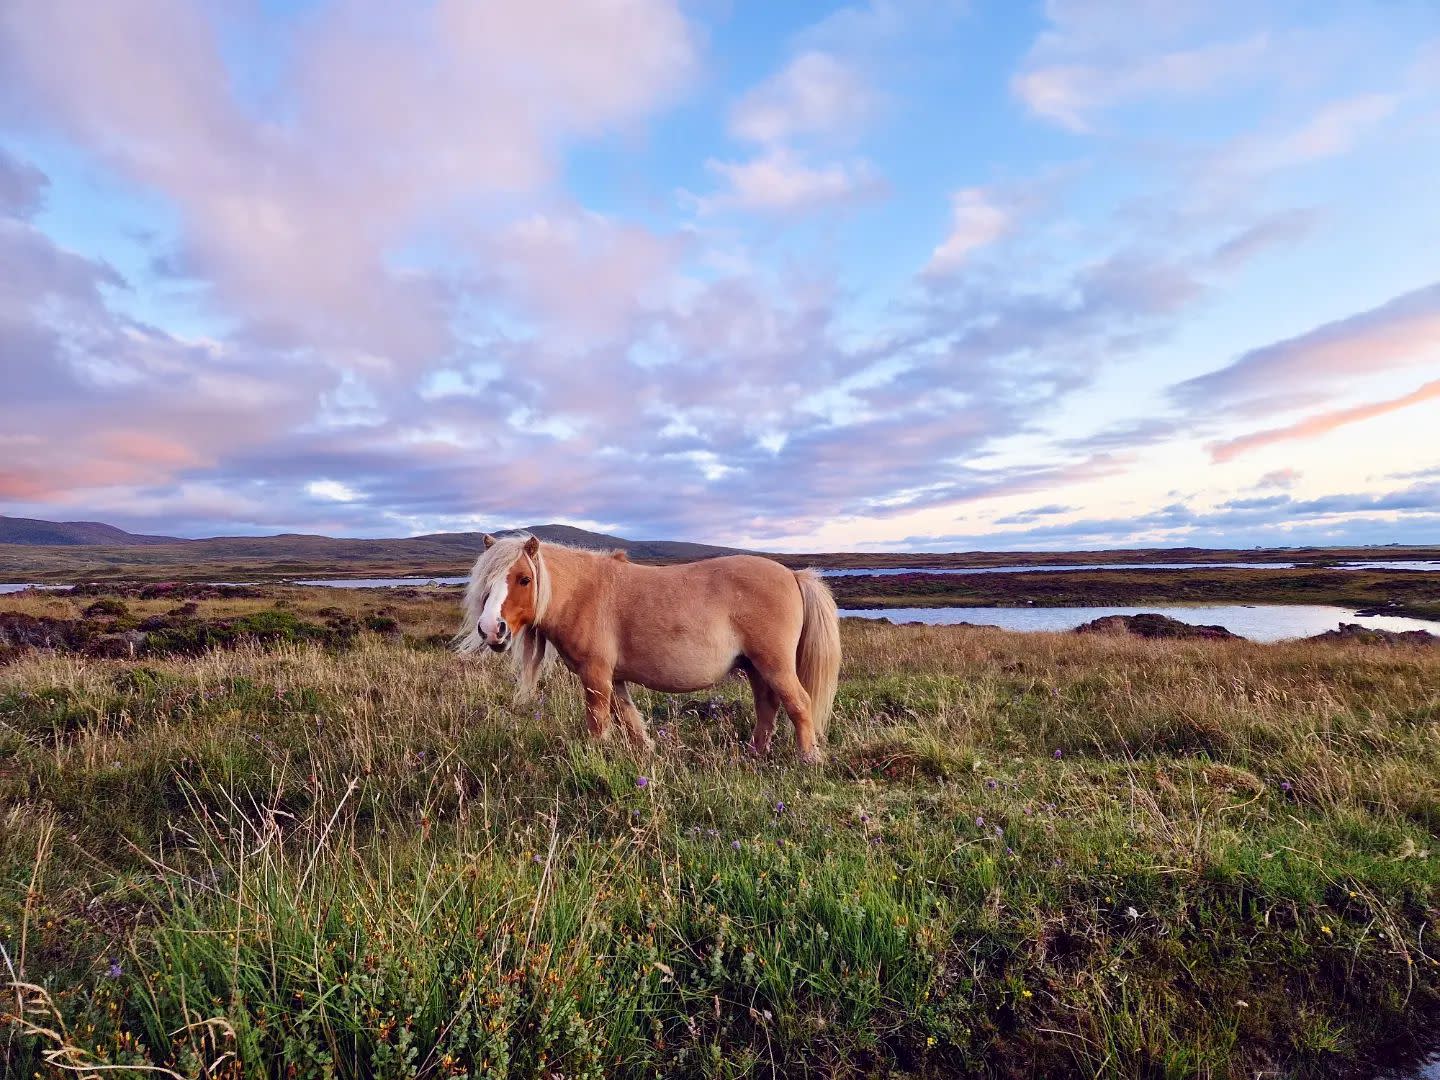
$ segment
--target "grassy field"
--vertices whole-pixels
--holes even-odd
[[[805,769],[782,743],[773,761],[750,761],[738,749],[752,716],[743,682],[691,697],[638,696],[662,748],[652,757],[586,744],[575,682],[557,669],[539,700],[516,702],[501,663],[462,663],[438,645],[454,624],[453,596],[292,590],[265,597],[198,601],[190,619],[246,618],[281,630],[271,644],[132,661],[22,652],[0,671],[0,1072],[140,1077],[143,1064],[191,1075],[304,1077],[997,1076],[1230,1077],[1358,1075],[1404,1053],[1440,1016],[1440,649],[1168,641],[845,623],[845,665],[828,763]],[[0,610],[75,617],[94,597],[0,597]],[[127,599],[124,619],[163,613],[175,601]]]

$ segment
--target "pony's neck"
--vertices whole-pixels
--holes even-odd
[[[544,572],[549,582],[549,595],[543,611],[538,613],[534,625],[536,629],[554,640],[557,630],[568,625],[567,610],[575,600],[587,577],[581,564],[597,557],[591,553],[552,545],[543,545],[540,551]]]

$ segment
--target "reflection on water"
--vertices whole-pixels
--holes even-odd
[[[1400,570],[1423,571],[1440,571],[1440,561],[1376,561],[1374,562],[1361,562],[1340,564],[1340,568],[1354,570]]]
[[[427,578],[389,578],[293,580],[292,584],[306,586],[319,586],[341,588],[413,587],[421,587],[432,584],[447,585],[463,584],[468,581],[468,577],[431,577]]]
[[[1307,565],[1293,562],[1215,562],[1211,563],[1115,563],[1036,565],[1003,565],[984,567],[970,567],[836,568],[822,569],[818,572],[824,576],[846,577],[853,576],[891,576],[917,573],[947,575],[969,575],[991,573],[1024,573],[1028,572],[1116,570],[1121,571],[1163,570],[1252,569],[1294,569]],[[1397,570],[1440,571],[1440,561],[1377,561],[1339,564],[1332,568],[1360,570]],[[1330,568],[1316,565],[1317,569]]]
[[[1108,570],[1130,571],[1135,570],[1245,569],[1293,569],[1297,564],[1288,562],[1254,563],[1229,562],[1225,563],[1129,563],[1030,565],[1002,565],[982,567],[958,567],[856,568],[830,568],[818,570],[822,576],[846,577],[853,576],[892,576],[906,574],[970,575],[993,573],[1016,573],[1054,571]]]
[[[1397,616],[1358,616],[1348,608],[1314,605],[1221,605],[1217,606],[1066,607],[985,608],[973,607],[845,609],[841,615],[869,618],[886,618],[897,623],[914,621],[943,625],[967,622],[1020,631],[1065,631],[1100,617],[1156,612],[1194,625],[1219,625],[1242,637],[1262,642],[1312,636],[1336,628],[1340,622],[1355,623],[1368,628],[1398,631],[1427,630],[1440,635],[1440,622]]]

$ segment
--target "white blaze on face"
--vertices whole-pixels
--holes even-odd
[[[503,605],[508,596],[508,583],[507,579],[503,579],[491,589],[486,598],[485,605],[479,617],[478,626],[481,634],[488,639],[493,637],[497,629]]]

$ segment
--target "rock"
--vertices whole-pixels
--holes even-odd
[[[1147,638],[1200,639],[1218,639],[1245,640],[1224,627],[1216,625],[1194,625],[1156,613],[1144,613],[1132,616],[1115,615],[1098,618],[1075,628],[1075,633],[1131,634]]]
[[[0,647],[11,649],[33,648],[70,649],[77,645],[82,636],[75,622],[12,612],[2,612],[0,616]]]
[[[1356,624],[1339,623],[1338,628],[1304,639],[1311,642],[1334,641],[1368,645],[1393,646],[1413,645],[1418,646],[1431,646],[1440,645],[1440,636],[1424,630],[1404,631],[1393,631],[1369,628]]]
[[[85,654],[102,658],[121,659],[131,659],[143,652],[149,635],[145,631],[135,630],[100,634],[88,640],[85,647]]]

